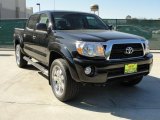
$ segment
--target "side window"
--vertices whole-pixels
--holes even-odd
[[[32,15],[29,19],[27,26],[29,29],[35,29],[35,27],[38,21],[39,17],[39,15]]]
[[[49,19],[47,15],[45,14],[41,14],[40,18],[39,23],[45,23],[47,26],[48,28],[49,24]]]

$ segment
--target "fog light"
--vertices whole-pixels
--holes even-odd
[[[91,75],[92,73],[92,68],[90,67],[86,67],[84,71],[86,75]]]

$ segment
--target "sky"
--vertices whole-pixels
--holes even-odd
[[[131,15],[134,18],[139,18],[156,19],[160,18],[160,0],[55,0],[55,9],[54,6],[54,0],[26,0],[27,2],[27,7],[33,7],[34,11],[35,12],[39,11],[38,7],[36,4],[36,3],[40,3],[41,5],[41,10],[69,10],[76,11],[91,12],[90,10],[90,6],[94,4],[98,4],[100,8],[100,17],[110,19],[110,18],[117,19],[122,19],[126,18],[127,15]]]

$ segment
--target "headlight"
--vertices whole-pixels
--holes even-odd
[[[149,42],[148,40],[145,40],[144,44],[145,54],[146,54],[150,53]]]
[[[103,46],[99,43],[93,42],[77,42],[76,45],[77,50],[79,54],[84,56],[91,57],[104,57],[104,50]]]

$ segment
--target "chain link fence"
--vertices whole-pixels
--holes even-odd
[[[131,19],[104,19],[104,21],[106,24],[113,25],[114,30],[115,30],[127,33],[133,34],[144,37],[145,38],[149,40],[150,42],[150,48],[153,50],[160,50],[160,20],[147,20]]]
[[[125,20],[127,19],[103,19],[105,23],[109,25],[113,25],[113,29],[119,31],[133,34],[141,36],[149,40],[150,41],[150,45],[151,49],[156,50],[160,50],[160,20],[147,20],[131,19]],[[0,45],[9,45],[13,44],[13,38],[14,28],[24,28],[26,23],[26,19],[14,19],[10,20],[0,20]]]

